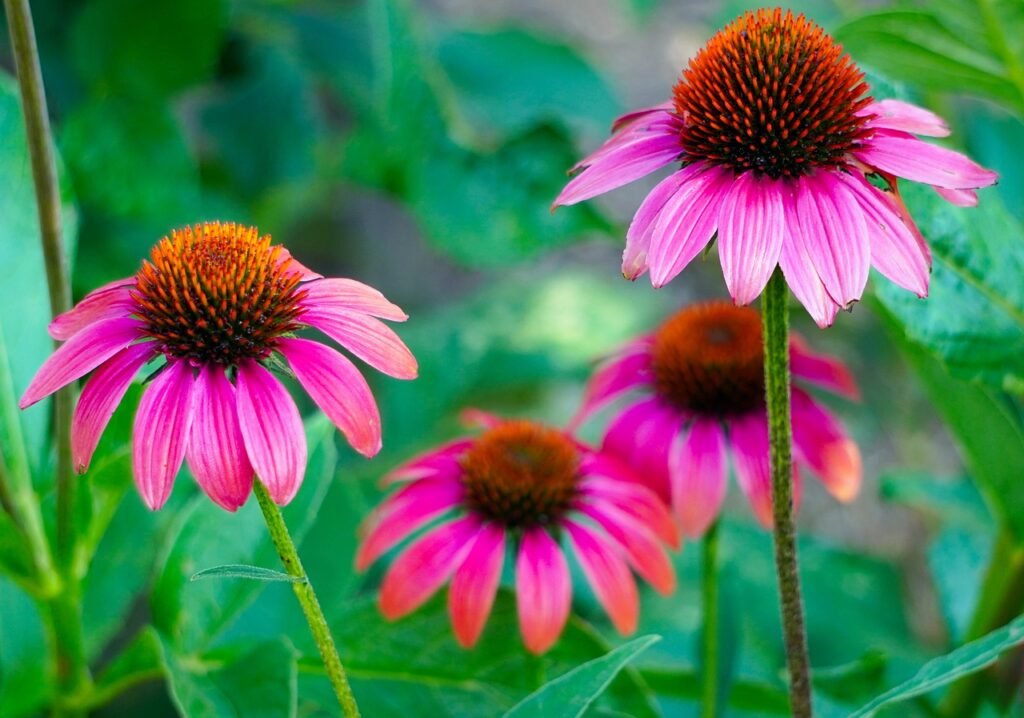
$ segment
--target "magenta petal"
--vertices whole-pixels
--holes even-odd
[[[605,433],[601,452],[613,455],[632,468],[636,478],[667,502],[670,496],[669,473],[669,454],[674,441],[682,429],[684,418],[676,410],[665,406],[657,399],[648,399],[629,406],[611,421]]]
[[[301,418],[295,403],[282,384],[267,370],[255,361],[248,360],[240,363],[237,370],[237,395],[239,424],[248,457],[258,477],[267,488],[272,500],[281,505],[287,504],[294,496],[302,482],[307,462],[307,445]]]
[[[194,414],[195,398],[193,371],[187,361],[173,360],[153,380],[143,394],[138,407],[133,430],[133,473],[139,491],[148,508],[155,510],[163,506],[170,494],[175,477],[183,461]]]
[[[667,101],[660,104],[631,111],[622,115],[615,119],[612,126],[612,131],[617,132],[621,131],[638,120],[649,119],[651,115],[658,115],[661,113],[670,113],[674,108],[674,103],[671,101]]]
[[[773,520],[768,430],[766,418],[762,413],[742,417],[729,422],[729,437],[733,452],[733,461],[738,483],[750,503],[756,517],[766,527],[771,527]]]
[[[850,502],[858,495],[862,481],[862,462],[859,448],[846,434],[839,422],[825,409],[819,405],[806,393],[799,389],[794,389],[792,395],[793,432],[795,449],[798,458],[806,462],[818,475],[829,492],[839,501]]]
[[[660,593],[667,596],[674,591],[676,585],[675,572],[667,553],[652,531],[637,519],[618,508],[611,502],[595,502],[581,505],[579,511],[600,525],[618,545],[637,573],[654,587]]]
[[[297,379],[318,406],[342,432],[355,450],[367,457],[375,456],[382,446],[381,423],[378,407],[366,380],[351,362],[334,349],[314,341],[294,338],[279,339],[279,350],[288,361]]]
[[[978,195],[976,191],[971,189],[950,189],[939,187],[932,187],[943,199],[956,206],[965,207],[975,207],[978,203]]]
[[[727,287],[734,301],[740,305],[748,304],[760,294],[778,263],[783,241],[785,222],[782,197],[791,190],[787,181],[756,177],[754,172],[745,172],[734,181],[721,204],[718,235],[719,255]]]
[[[480,529],[480,522],[476,517],[467,516],[436,527],[422,536],[401,553],[385,575],[380,591],[379,608],[386,619],[394,620],[413,611],[429,599],[448,579],[468,554]]]
[[[278,265],[289,261],[289,269],[299,274],[301,282],[305,282],[317,279],[322,279],[324,276],[313,271],[294,258],[288,249],[283,246],[278,246],[279,251],[278,256]]]
[[[396,305],[387,300],[383,294],[374,288],[354,280],[341,278],[327,278],[309,282],[301,287],[306,294],[302,304],[313,308],[328,307],[345,311],[362,313],[394,321],[405,321],[409,316]]]
[[[138,306],[130,293],[136,281],[132,278],[112,282],[88,294],[72,309],[57,316],[50,324],[48,328],[50,336],[57,340],[65,341],[85,327],[96,322],[109,319],[129,317]]]
[[[411,379],[417,377],[418,369],[416,359],[397,335],[383,322],[368,316],[345,310],[335,309],[329,306],[317,307],[308,306],[300,317],[301,321],[320,330],[364,361],[385,374],[401,379]]]
[[[902,178],[950,189],[974,189],[991,185],[997,181],[998,174],[979,165],[960,153],[928,143],[908,135],[904,136],[879,132],[853,155],[866,164]]]
[[[474,439],[464,438],[453,441],[414,457],[384,477],[382,485],[386,486],[395,483],[410,481],[423,478],[455,478],[461,475],[460,457],[474,444]]]
[[[581,567],[598,600],[609,616],[616,629],[623,635],[631,634],[637,629],[639,601],[636,585],[628,566],[612,543],[602,535],[583,525],[567,519],[564,524],[573,545]]]
[[[950,129],[943,119],[930,111],[912,104],[893,99],[887,99],[871,103],[857,114],[870,117],[865,126],[874,128],[896,130],[934,137],[944,137],[950,135]]]
[[[860,393],[852,373],[841,361],[830,356],[813,352],[802,338],[792,334],[790,348],[790,364],[793,377],[816,384],[833,392],[851,399],[860,399]]]
[[[779,259],[779,264],[788,285],[795,296],[807,310],[818,326],[824,328],[829,326],[833,323],[839,307],[828,292],[813,264],[806,243],[798,239],[803,233],[795,196],[790,195],[785,198],[784,210],[787,229]]]
[[[650,528],[662,541],[677,549],[680,544],[678,528],[668,508],[655,492],[638,483],[631,470],[617,461],[605,456],[590,456],[583,463],[580,470],[586,478],[579,486],[581,499],[585,501],[609,501]]]
[[[668,201],[691,176],[696,171],[689,168],[699,166],[695,164],[672,174],[657,184],[646,196],[635,213],[626,235],[626,243],[622,263],[622,272],[625,278],[634,280],[648,270],[651,241],[657,218]]]
[[[523,533],[515,566],[517,613],[525,647],[533,654],[543,654],[558,640],[569,615],[572,591],[571,582],[567,561],[559,545],[541,528],[530,528]]]
[[[92,456],[104,430],[138,371],[154,356],[155,345],[152,341],[129,346],[109,359],[97,369],[85,384],[74,413],[71,429],[72,460],[76,472],[85,473]]]
[[[701,536],[719,514],[726,495],[727,481],[726,447],[721,425],[717,419],[696,418],[685,438],[677,443],[672,456],[671,472],[672,492],[672,504],[685,535],[692,538]]]
[[[449,589],[449,612],[457,641],[466,649],[476,644],[490,614],[500,581],[505,552],[505,529],[492,523],[482,527],[467,557],[456,570]]]
[[[650,349],[651,340],[648,336],[636,342],[625,351],[604,364],[596,370],[587,384],[580,407],[569,426],[575,427],[595,411],[629,390],[636,387],[648,384],[653,380]]]
[[[196,383],[196,406],[186,456],[189,467],[198,484],[213,501],[226,510],[234,512],[245,503],[251,491],[254,471],[247,454],[240,428],[235,388],[227,378],[224,368],[218,365],[207,365],[202,368]]]

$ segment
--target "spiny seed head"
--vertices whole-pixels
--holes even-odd
[[[555,523],[568,510],[575,495],[579,476],[579,452],[575,444],[559,431],[526,421],[508,421],[488,431],[479,438],[461,459],[467,506],[472,511],[511,528],[524,528]]]
[[[134,294],[147,334],[160,342],[166,354],[200,363],[215,363],[230,367],[243,359],[264,359],[274,350],[278,338],[299,328],[300,275],[287,255],[282,259],[281,246],[270,247],[270,235],[260,236],[257,228],[228,223],[212,222],[173,231],[156,245],[138,273]]]
[[[656,390],[664,398],[679,408],[707,415],[726,416],[744,413],[764,404],[763,352],[761,320],[758,312],[748,307],[737,307],[726,301],[715,301],[690,306],[680,311],[666,321],[656,334],[652,354]]]
[[[775,178],[801,176],[818,167],[835,167],[843,164],[843,158],[866,137],[865,118],[856,113],[871,102],[863,74],[829,35],[802,15],[795,16],[789,11],[763,9],[746,13],[716,34],[692,60],[674,89],[674,106],[685,122],[680,139],[688,158],[728,167],[739,173],[750,170]]]

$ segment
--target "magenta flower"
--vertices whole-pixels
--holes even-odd
[[[659,499],[632,477],[628,467],[567,437],[563,432],[526,421],[504,421],[476,413],[487,429],[480,437],[460,439],[412,460],[391,475],[387,481],[403,485],[370,515],[355,563],[361,571],[419,529],[431,523],[430,528],[400,553],[385,576],[380,595],[380,610],[390,621],[414,611],[450,579],[449,611],[457,641],[466,648],[475,644],[489,616],[500,580],[508,546],[513,549],[518,616],[525,647],[533,653],[542,654],[556,642],[569,616],[572,588],[563,542],[570,545],[587,580],[618,631],[627,635],[636,629],[639,606],[637,587],[629,567],[664,594],[674,591],[675,573],[662,544],[679,545],[673,518]]]
[[[884,277],[922,297],[927,295],[931,260],[928,247],[898,195],[897,177],[928,184],[953,205],[972,206],[978,202],[975,189],[993,184],[998,176],[956,152],[919,140],[914,134],[939,137],[950,134],[944,120],[924,109],[896,100],[873,101],[863,75],[828,35],[801,15],[764,9],[747,13],[719,32],[691,61],[675,88],[673,101],[630,113],[615,121],[612,138],[573,169],[581,170],[556,199],[555,205],[571,205],[616,188],[678,161],[682,167],[657,185],[640,205],[628,230],[622,272],[631,280],[650,270],[652,285],[661,287],[673,278],[717,236],[720,260],[728,289],[736,304],[748,304],[760,294],[776,266],[780,266],[792,291],[820,326],[830,326],[838,310],[861,298],[872,264]]]
[[[295,401],[265,364],[279,354],[317,405],[334,422],[358,452],[371,457],[381,448],[380,416],[368,384],[351,361],[329,346],[292,335],[306,326],[316,328],[366,362],[388,375],[409,380],[417,375],[416,360],[395,333],[375,317],[403,322],[408,316],[376,290],[350,279],[323,278],[297,262],[283,246],[271,246],[269,236],[233,223],[207,223],[175,232],[159,241],[136,276],[118,280],[96,290],[50,324],[50,335],[66,342],[44,363],[19,401],[23,409],[92,371],[75,409],[71,434],[74,467],[84,473],[105,427],[137,373],[152,360],[163,359],[142,396],[135,419],[133,438],[133,474],[142,498],[151,509],[159,509],[167,499],[180,466],[185,459],[201,488],[220,506],[232,512],[246,502],[256,473],[275,502],[286,505],[295,495],[304,476],[308,453],[302,423]]]
[[[599,408],[631,391],[640,394],[617,413],[606,430],[601,450],[631,466],[644,483],[672,505],[685,535],[697,538],[718,516],[725,497],[730,453],[736,478],[762,525],[772,525],[768,430],[765,402],[761,316],[755,310],[720,301],[689,306],[671,317],[659,330],[626,346],[591,377],[574,427]],[[798,465],[813,470],[833,497],[848,503],[859,491],[862,473],[860,452],[838,421],[802,388],[792,386],[792,417],[794,440],[794,488],[799,501]],[[838,360],[813,353],[799,339],[793,338],[790,349],[792,376],[850,398],[859,396],[851,375]]]

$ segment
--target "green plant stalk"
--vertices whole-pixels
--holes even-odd
[[[762,313],[764,348],[765,385],[769,432],[773,529],[776,569],[779,585],[782,623],[788,668],[791,707],[794,718],[810,718],[812,712],[809,661],[798,568],[793,508],[792,440],[787,292],[787,286],[781,271],[777,266],[764,291],[762,301]]]
[[[719,638],[719,573],[718,562],[719,522],[716,520],[707,531],[703,540],[702,567],[702,588],[703,620],[701,654],[702,685],[701,690],[701,718],[718,718]]]
[[[327,675],[337,697],[344,716],[348,718],[358,718],[360,714],[326,620],[313,588],[305,572],[281,512],[277,505],[273,502],[261,481],[257,480],[254,486],[255,494],[265,519],[269,532],[286,572],[300,580],[292,585],[324,663]]]
[[[52,713],[55,718],[77,718],[85,715],[85,711],[76,706],[91,693],[93,685],[85,654],[79,587],[78,582],[66,582],[62,590],[46,602],[45,607],[49,615],[49,629],[54,635],[50,638],[55,648],[55,665],[58,690]]]

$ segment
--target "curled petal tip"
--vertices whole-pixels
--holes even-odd
[[[862,477],[862,459],[858,446],[850,438],[832,443],[824,449],[823,456],[826,472],[830,478],[828,486],[830,492],[839,502],[848,503],[853,501],[859,493]]]

